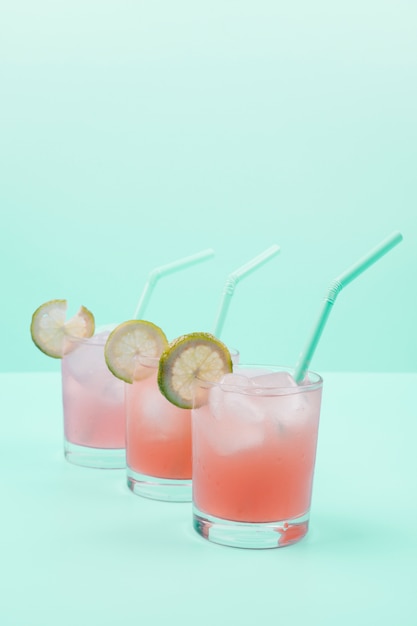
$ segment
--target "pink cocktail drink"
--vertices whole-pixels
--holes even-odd
[[[242,368],[224,378],[222,382],[211,386],[206,404],[193,410],[193,486],[194,524],[197,531],[214,541],[231,545],[246,545],[250,547],[274,547],[292,543],[307,533],[314,470],[321,400],[322,382],[320,377],[311,373],[308,381],[298,387],[287,372],[267,373],[263,370],[246,370]]]
[[[109,331],[104,331],[88,339],[71,339],[71,351],[62,358],[62,384],[64,415],[65,455],[68,460],[77,464],[94,467],[113,468],[125,468],[125,420],[124,383],[112,375],[108,369],[104,357],[104,347]]]
[[[158,384],[158,372],[159,358],[141,358],[142,366],[149,371],[132,383],[126,386],[126,444],[127,482],[130,489],[136,494],[155,499],[174,501],[192,501],[192,457],[191,410],[178,407],[167,400],[160,390]],[[239,352],[232,348],[231,353],[233,362],[237,363],[239,359]]]
[[[149,365],[149,376],[126,386],[126,452],[128,485],[136,494],[156,499],[183,501],[191,501],[192,456],[191,439],[191,411],[174,406],[160,392],[157,381],[158,360],[154,359],[152,365]]]

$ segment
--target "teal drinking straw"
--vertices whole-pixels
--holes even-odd
[[[298,384],[303,380],[309,367],[313,355],[318,343],[335,300],[340,291],[377,261],[394,247],[401,242],[403,238],[402,234],[398,232],[394,232],[362,258],[331,282],[330,286],[324,300],[323,306],[317,321],[313,328],[309,339],[303,351],[300,356],[295,369],[294,379]]]
[[[174,261],[165,265],[155,268],[151,271],[145,284],[134,313],[134,319],[138,319],[142,318],[150,298],[158,280],[163,277],[174,272],[188,268],[198,263],[208,259],[214,256],[214,251],[211,249],[207,249],[197,253]]]
[[[243,278],[247,276],[255,270],[259,268],[273,257],[279,253],[280,248],[276,243],[263,252],[239,268],[228,275],[223,290],[222,297],[214,326],[213,334],[219,338],[221,334],[229,307],[237,283]]]

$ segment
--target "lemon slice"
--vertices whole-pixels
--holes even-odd
[[[67,301],[63,299],[56,299],[42,304],[33,314],[30,328],[32,339],[37,347],[48,356],[55,358],[61,358],[66,354],[72,350],[74,346],[71,342],[65,339],[69,336],[80,338],[87,338],[93,335],[95,327],[94,315],[82,305],[76,315],[66,321]]]
[[[200,332],[195,332],[180,337],[171,342],[160,358],[158,372],[158,383],[161,393],[173,404],[181,408],[188,409],[192,408],[195,383],[197,379],[203,382],[217,382],[226,374],[232,372],[232,363],[231,356],[226,346],[214,336],[208,333]],[[202,391],[194,401],[194,407],[200,406],[205,403],[206,395]]]
[[[128,383],[149,377],[153,371],[150,361],[146,366],[146,360],[158,359],[169,342],[161,328],[146,320],[130,320],[119,325],[110,333],[105,346],[104,353],[107,366],[116,377]]]

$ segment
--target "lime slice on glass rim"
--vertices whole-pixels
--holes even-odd
[[[106,364],[113,375],[127,383],[131,383],[135,380],[141,380],[152,375],[153,370],[150,365],[153,360],[158,359],[168,344],[168,340],[160,327],[146,320],[129,320],[119,325],[110,333],[105,344],[104,353]]]
[[[226,373],[231,373],[233,368],[231,356],[227,347],[212,334],[203,332],[195,332],[179,337],[171,342],[161,356],[158,371],[158,383],[161,393],[175,406],[186,409],[197,408],[206,402],[207,389],[204,393],[204,383],[211,383],[218,382]],[[199,390],[198,394],[194,391],[199,380]]]
[[[56,358],[61,358],[75,347],[66,337],[85,338],[89,338],[94,334],[95,326],[95,322],[93,314],[85,307],[81,306],[79,310],[73,317],[66,321],[67,303],[66,299],[55,299],[47,302],[41,305],[33,314],[30,329],[32,339],[35,344],[42,352],[51,357]]]

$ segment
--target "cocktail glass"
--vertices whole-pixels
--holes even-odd
[[[73,464],[96,468],[111,469],[122,469],[126,466],[125,443],[125,418],[124,383],[111,374],[104,360],[104,347],[112,326],[97,329],[97,334],[88,339],[82,339],[67,337],[67,341],[71,346],[70,350],[62,359],[62,389],[64,416],[64,450],[66,459]]]
[[[323,381],[318,374],[309,371],[303,383],[297,385],[290,375],[291,370],[275,367],[245,367],[241,366],[218,383],[204,383],[206,402],[192,411],[193,479],[193,522],[195,530],[203,537],[213,542],[236,547],[257,548],[273,548],[293,544],[306,535],[308,529]],[[201,387],[195,396],[201,399]]]
[[[192,453],[191,430],[191,410],[179,408],[170,403],[160,392],[157,381],[159,359],[143,358],[142,364],[149,368],[149,376],[126,386],[126,447],[127,485],[135,494],[158,500],[190,502],[192,498]],[[230,350],[233,362],[238,363],[239,355],[237,350]]]

